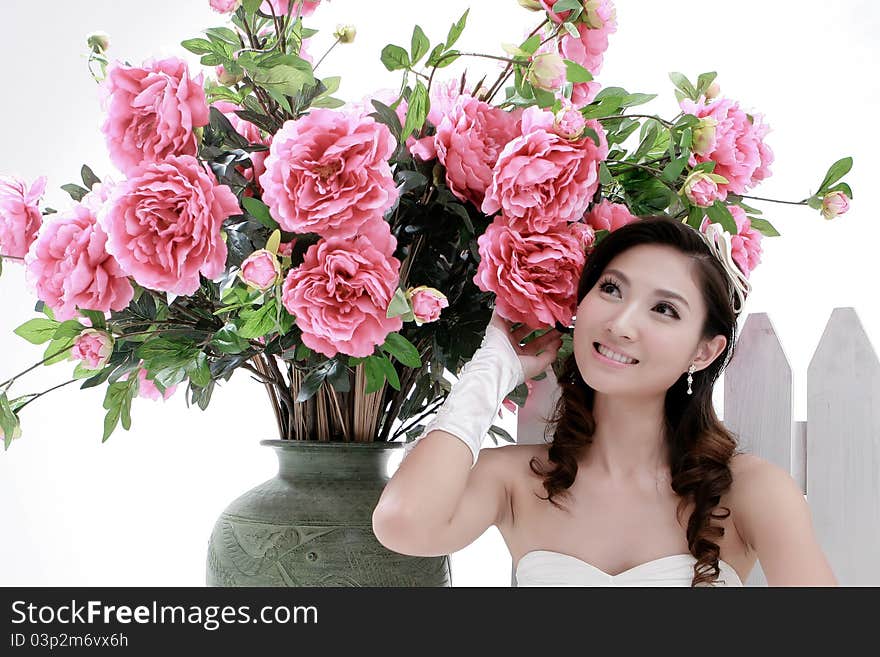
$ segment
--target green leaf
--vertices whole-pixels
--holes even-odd
[[[81,201],[84,196],[90,191],[85,188],[75,184],[66,184],[61,186],[61,189],[68,193],[73,200],[77,202]]]
[[[534,54],[537,50],[541,43],[541,39],[539,35],[534,35],[530,37],[520,45],[519,50],[523,52],[526,56]]]
[[[261,5],[264,0],[243,0],[242,5],[245,11],[249,15],[255,14],[258,9]]]
[[[80,309],[80,314],[89,319],[93,329],[106,329],[106,319],[104,313],[100,311],[86,310]]]
[[[401,140],[405,141],[413,131],[420,132],[429,111],[430,102],[427,87],[418,79],[409,100],[406,118],[401,135]]]
[[[121,419],[124,429],[129,430],[131,423],[130,413],[132,400],[138,389],[138,377],[133,375],[127,380],[109,384],[106,391],[103,406],[107,411],[105,416],[102,443],[106,441],[113,432]]]
[[[684,156],[670,162],[670,163],[665,166],[661,174],[661,179],[672,184],[681,174],[688,162],[688,156]]]
[[[278,228],[278,223],[272,218],[268,206],[256,198],[243,196],[241,200],[242,205],[249,215],[271,230]]]
[[[211,346],[225,354],[239,354],[250,349],[250,343],[239,335],[236,325],[231,322],[216,332],[211,340]]]
[[[593,77],[589,70],[576,62],[566,59],[564,60],[566,67],[566,77],[569,82],[576,83],[585,83],[593,80]]]
[[[445,49],[450,49],[455,44],[465,28],[467,19],[469,14],[469,9],[467,9],[455,24],[452,25],[449,31],[445,45]]]
[[[732,235],[736,235],[738,233],[735,221],[730,211],[724,202],[716,200],[712,206],[705,208],[707,214],[712,223],[720,223],[725,230]]]
[[[276,309],[275,299],[269,299],[263,306],[249,314],[242,313],[242,317],[246,317],[244,325],[240,328],[238,332],[241,337],[247,339],[262,337],[271,332],[275,329]]]
[[[403,290],[397,288],[386,312],[386,318],[391,318],[403,315],[410,311],[410,305]]]
[[[578,11],[583,9],[583,7],[580,0],[557,0],[552,6],[552,11],[557,14],[561,12],[570,11]]]
[[[91,190],[93,185],[100,184],[100,180],[88,166],[84,164],[81,168],[81,176],[84,186],[90,190]]]
[[[195,38],[191,39],[188,39],[181,42],[181,46],[192,53],[199,55],[203,55],[215,52],[215,48],[211,42],[205,39],[199,38]]]
[[[431,52],[426,62],[426,66],[431,67],[436,66],[438,61],[439,61],[445,50],[445,45],[441,43],[435,46]]]
[[[420,59],[427,53],[430,48],[430,42],[420,26],[417,24],[414,28],[411,39],[411,63],[413,66],[417,64]]]
[[[18,416],[13,411],[5,391],[0,392],[0,427],[4,434],[4,449],[8,449],[16,432],[20,425]]]
[[[180,369],[185,367],[190,361],[194,359],[198,350],[192,343],[182,338],[170,338],[162,336],[149,339],[136,349],[137,357],[144,360],[146,367],[152,372],[157,372],[166,369]]]
[[[705,94],[708,89],[717,77],[717,72],[707,72],[699,75],[697,80],[696,93],[697,96],[701,96]]]
[[[657,94],[633,93],[635,94],[627,94],[622,100],[620,106],[623,107],[632,107],[644,104],[649,102],[657,97]]]
[[[375,357],[382,370],[384,377],[395,390],[400,390],[400,383],[399,378],[393,365],[387,356],[383,356],[379,357]]]
[[[281,99],[285,96],[295,96],[301,92],[306,85],[314,85],[315,81],[309,63],[292,55],[284,57],[284,63],[268,68],[258,68],[250,74],[254,82],[265,89],[277,100]],[[284,98],[284,104],[289,105]]]
[[[836,162],[830,167],[818,189],[817,194],[821,194],[826,191],[826,188],[839,180],[851,170],[853,163],[853,157],[845,157]]]
[[[655,120],[651,120],[645,123],[647,128],[644,132],[644,136],[639,146],[633,155],[632,160],[637,162],[645,156],[653,147],[659,134],[659,125]]]
[[[769,237],[774,237],[780,235],[776,229],[765,219],[751,216],[749,217],[752,228],[758,230],[763,235]]]
[[[604,161],[601,161],[599,165],[599,180],[602,185],[610,185],[614,180],[613,176]]]
[[[47,366],[70,359],[70,350],[73,346],[75,341],[74,337],[69,337],[56,340],[54,339],[50,342],[44,354],[44,365]]]
[[[300,403],[306,401],[316,394],[326,379],[330,372],[331,366],[329,361],[311,370],[303,379],[298,393],[295,402]]]
[[[186,370],[192,383],[197,386],[202,387],[208,386],[212,379],[210,367],[206,354],[200,351],[195,360],[188,365]]]
[[[713,173],[716,166],[716,161],[710,160],[705,162],[698,164],[693,167],[691,171],[694,172]]]
[[[850,186],[846,183],[841,182],[825,190],[825,194],[838,191],[843,192],[851,201],[853,198],[853,194]]]
[[[208,35],[233,46],[236,48],[240,48],[240,42],[236,32],[226,27],[207,28],[204,32]]]
[[[57,340],[67,338],[74,338],[80,334],[86,327],[75,320],[68,320],[61,323],[57,328],[53,338]]]
[[[369,394],[380,390],[385,379],[384,371],[381,364],[377,361],[381,360],[374,356],[369,356],[363,363],[364,367],[364,371],[367,381],[365,388],[365,393]]]
[[[387,334],[385,342],[379,347],[384,351],[394,356],[400,362],[404,365],[414,368],[421,368],[422,362],[419,353],[415,346],[403,336],[395,332]]]
[[[687,224],[698,231],[701,227],[705,215],[705,209],[695,205],[689,207]]]
[[[55,332],[61,324],[54,320],[39,318],[34,318],[17,327],[13,332],[33,344],[42,344],[53,339]]]
[[[402,47],[392,44],[388,44],[383,49],[381,53],[381,61],[389,71],[393,71],[397,70],[406,69],[411,66],[408,53]]]
[[[564,21],[562,26],[571,37],[580,40],[581,36],[576,27],[569,21]]]
[[[693,100],[696,100],[698,96],[694,87],[687,77],[678,72],[669,72],[669,77],[673,84],[687,96]]]

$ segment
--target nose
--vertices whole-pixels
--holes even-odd
[[[618,312],[611,316],[606,323],[606,331],[617,339],[630,341],[634,340],[636,336],[635,319],[634,315],[636,308],[628,304],[622,304],[619,308]]]

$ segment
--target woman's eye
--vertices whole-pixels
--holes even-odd
[[[605,283],[600,286],[600,290],[603,292],[610,293],[609,290],[616,290],[617,288],[616,284],[610,283]]]
[[[657,308],[662,308],[670,311],[671,314],[664,312],[660,314],[666,314],[673,317],[678,317],[678,314],[674,308],[670,305],[665,303],[660,303],[662,304],[658,304]]]

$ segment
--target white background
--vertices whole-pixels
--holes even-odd
[[[764,113],[773,130],[767,139],[776,154],[772,177],[753,193],[775,199],[800,200],[813,192],[832,161],[849,154],[856,159],[849,181],[856,195],[851,212],[829,223],[807,208],[757,203],[784,237],[765,241],[764,261],[751,276],[754,287],[747,312],[769,312],[794,370],[796,419],[805,419],[806,370],[833,307],[855,306],[874,345],[880,344],[880,308],[875,291],[880,231],[872,206],[877,111],[880,11],[868,0],[711,3],[703,1],[657,2],[618,0],[618,32],[613,35],[599,82],[660,95],[647,109],[669,118],[677,112],[667,72],[680,71],[695,79],[699,72],[717,70],[723,93],[739,101],[746,110]],[[207,541],[216,518],[231,499],[275,473],[275,455],[257,441],[275,436],[275,422],[261,386],[240,371],[216,392],[208,412],[186,408],[183,388],[167,403],[136,399],[131,432],[118,431],[102,445],[103,388],[80,391],[75,384],[39,399],[22,413],[24,436],[0,457],[0,585],[203,585]],[[0,24],[0,57],[5,75],[0,117],[0,171],[26,177],[49,176],[45,204],[60,210],[69,202],[60,185],[78,180],[80,166],[87,162],[100,177],[117,174],[105,154],[96,86],[86,68],[85,34],[99,29],[111,34],[111,56],[137,63],[153,55],[188,56],[178,43],[224,21],[202,0],[4,2]],[[400,77],[387,72],[378,59],[382,47],[391,41],[408,47],[412,25],[419,22],[433,43],[445,38],[448,27],[471,4],[470,23],[459,44],[462,50],[502,55],[501,42],[518,42],[539,16],[521,9],[514,0],[377,1],[333,0],[315,14],[310,24],[322,30],[310,49],[317,59],[329,43],[337,22],[357,25],[356,44],[337,47],[319,68],[320,75],[343,75],[339,97],[353,101],[376,89],[397,87]],[[13,335],[13,329],[33,316],[34,296],[25,288],[21,268],[7,260],[0,284],[0,381],[38,361],[43,351]],[[500,535],[493,527],[471,546],[451,556],[455,586],[509,586],[511,561]],[[64,363],[30,373],[12,388],[12,395],[41,391],[67,379],[73,364]],[[468,59],[470,81],[498,70],[487,60]],[[462,66],[445,69],[457,78]]]

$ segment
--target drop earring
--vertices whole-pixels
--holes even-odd
[[[692,390],[693,376],[692,376],[696,369],[694,364],[692,363],[688,370],[688,374],[687,381],[688,385],[687,394],[692,396]]]

